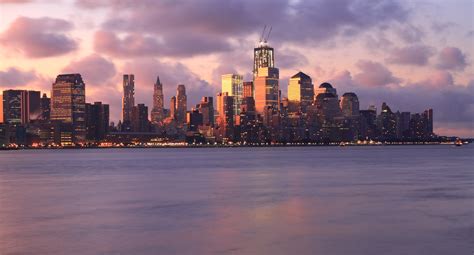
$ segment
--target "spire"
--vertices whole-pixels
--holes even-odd
[[[161,84],[159,76],[157,76],[156,84]]]

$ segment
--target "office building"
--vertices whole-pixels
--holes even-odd
[[[225,74],[221,76],[222,82],[222,93],[226,93],[230,96],[234,96],[234,114],[237,114],[236,115],[240,114],[240,105],[242,100],[243,94],[243,77],[242,75],[234,74]]]
[[[181,84],[177,86],[176,103],[176,108],[175,106],[176,111],[175,114],[178,124],[182,124],[186,122],[187,102],[187,98],[185,85]]]
[[[93,103],[95,104],[86,103],[86,131],[87,129],[86,136],[87,140],[92,141],[98,141],[103,140],[106,136],[108,132],[109,128],[109,105],[98,102]]]
[[[151,113],[151,120],[152,124],[157,125],[161,125],[164,119],[164,103],[163,86],[158,76],[156,81],[154,85],[153,100],[153,107]]]
[[[131,119],[132,131],[135,132],[149,132],[150,130],[150,123],[148,117],[148,107],[143,104],[138,104],[132,108],[132,114]]]
[[[344,93],[340,101],[340,106],[342,113],[343,116],[347,118],[351,118],[358,117],[359,115],[359,102],[358,98],[356,94],[352,92],[347,92],[349,93]]]
[[[257,113],[263,115],[264,113],[268,113],[268,109],[272,109],[272,114],[279,111],[280,102],[279,101],[279,69],[274,66],[274,49],[265,42],[261,42],[259,46],[254,49],[254,78],[253,82],[254,88],[254,96]]]
[[[249,97],[254,97],[254,90],[253,81],[246,81],[248,82],[243,82],[243,87],[242,98]]]
[[[122,124],[125,125],[129,125],[131,120],[131,118],[132,110],[135,105],[135,97],[134,99],[135,90],[134,75],[132,74],[127,74],[123,75],[123,87],[122,108]]]
[[[51,96],[51,120],[60,122],[71,125],[72,138],[66,140],[70,140],[74,143],[80,143],[84,141],[86,137],[85,116],[85,85],[80,74],[63,74],[57,76],[56,81],[53,83]]]
[[[298,104],[303,112],[306,112],[306,107],[312,104],[314,100],[314,87],[312,83],[311,77],[306,74],[302,72],[298,72],[298,73],[292,76],[289,81],[288,90],[288,99],[290,102]]]

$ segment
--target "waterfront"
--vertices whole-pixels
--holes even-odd
[[[459,254],[471,254],[474,228],[473,200],[474,196],[473,146],[426,145],[422,146],[313,147],[211,148],[48,150],[0,151],[0,254]]]

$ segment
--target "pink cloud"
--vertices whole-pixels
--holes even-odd
[[[453,47],[446,47],[439,52],[438,63],[438,67],[442,69],[457,70],[464,70],[464,69],[468,64],[466,60],[466,56],[459,48]]]
[[[377,87],[381,87],[391,85],[398,85],[401,81],[400,79],[393,76],[392,72],[383,65],[377,62],[361,60],[355,65],[362,71],[354,76],[354,80],[359,84],[364,86]]]
[[[0,36],[0,44],[11,50],[21,52],[25,57],[38,58],[56,56],[65,54],[75,50],[78,47],[77,42],[61,32],[66,32],[72,30],[73,24],[65,20],[45,17],[43,18],[37,18],[19,17],[13,21],[7,29]]]
[[[112,78],[116,75],[116,69],[114,63],[97,54],[92,54],[76,61],[72,61],[70,64],[63,68],[62,72],[77,73],[81,73],[82,76],[86,84],[91,84],[97,86],[102,86],[106,83]]]

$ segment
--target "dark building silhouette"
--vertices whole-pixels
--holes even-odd
[[[40,108],[41,110],[40,119],[45,121],[50,120],[51,106],[51,99],[47,97],[48,96],[44,93],[40,101]]]
[[[164,103],[163,86],[158,76],[156,81],[154,85],[153,102],[153,107],[151,113],[151,120],[152,124],[161,126],[164,119]]]
[[[134,99],[135,90],[134,75],[132,74],[126,74],[124,75],[123,76],[123,87],[122,108],[122,125],[129,126],[131,121],[131,117],[133,108],[135,105],[135,97]]]
[[[149,132],[150,128],[148,116],[148,107],[143,104],[139,104],[135,106],[134,106],[132,110],[132,121],[131,119],[132,127],[132,131],[135,132]]]
[[[180,124],[186,123],[187,100],[187,98],[185,85],[181,84],[177,86],[176,105],[176,114],[175,112],[177,122]]]
[[[379,139],[383,141],[397,140],[397,117],[395,113],[393,113],[389,106],[384,102],[381,108],[381,112],[377,120],[377,125],[379,132]]]
[[[197,106],[197,108],[202,115],[202,125],[210,126],[214,126],[214,110],[213,97],[203,97],[200,102]]]
[[[98,141],[103,140],[106,136],[108,132],[109,126],[109,105],[96,102],[93,104],[86,103],[86,127],[87,133],[86,138],[90,141]]]

